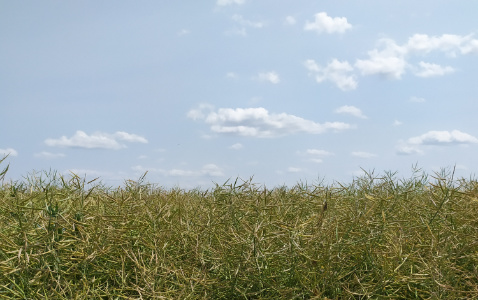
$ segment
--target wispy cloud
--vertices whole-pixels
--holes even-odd
[[[229,149],[238,150],[242,149],[244,146],[240,143],[236,143],[234,144],[230,146],[229,145]]]
[[[355,152],[352,152],[351,155],[355,157],[364,158],[369,158],[376,157],[377,155],[372,153],[366,152],[359,151]]]
[[[224,172],[220,167],[215,164],[207,164],[198,169],[173,168],[171,169],[159,169],[150,167],[146,167],[139,165],[132,167],[133,171],[142,172],[142,173],[147,171],[161,174],[161,175],[170,177],[199,177],[204,176],[219,177],[224,176]]]
[[[149,143],[145,138],[138,135],[126,133],[126,132],[119,131],[113,134],[98,132],[89,135],[79,129],[73,136],[69,138],[65,136],[63,136],[57,139],[46,139],[45,144],[52,147],[70,147],[75,148],[98,149],[119,149],[124,148],[127,146],[120,142],[141,143]]]
[[[335,112],[341,114],[348,114],[359,118],[366,119],[367,119],[367,116],[364,115],[360,109],[354,106],[352,106],[344,105],[346,106],[342,106],[336,109]]]
[[[337,131],[349,129],[353,127],[349,124],[340,122],[327,122],[322,124],[285,113],[270,113],[264,108],[221,108],[216,111],[211,111],[205,112],[204,107],[196,109],[193,109],[188,112],[188,117],[196,120],[200,119],[210,126],[211,130],[216,133],[261,138],[270,138],[299,133],[319,134],[332,130]]]
[[[219,6],[226,6],[235,4],[237,5],[241,5],[245,3],[245,0],[217,0],[216,4]]]
[[[295,25],[297,21],[296,20],[293,16],[287,16],[285,19],[285,23],[289,25]]]
[[[426,101],[427,100],[421,97],[413,96],[411,97],[410,97],[409,101],[412,102],[422,103]]]
[[[265,82],[269,82],[273,84],[277,84],[280,82],[280,78],[278,74],[277,73],[272,71],[273,72],[269,72],[259,73],[255,78],[256,80]]]
[[[310,161],[317,163],[322,163],[324,157],[329,156],[336,155],[333,153],[325,150],[319,149],[308,149],[304,152],[299,152],[299,154],[307,156],[309,161]]]
[[[3,156],[1,157],[0,158],[4,158],[2,157],[8,155],[11,156],[18,156],[18,152],[15,149],[11,148],[8,148],[4,149],[0,149],[0,156]]]
[[[352,74],[353,68],[346,60],[342,62],[334,58],[326,67],[319,66],[314,60],[310,59],[304,62],[304,66],[309,70],[310,74],[314,76],[316,81],[320,83],[324,81],[330,81],[334,83],[338,88],[345,91],[350,90],[356,89],[358,84],[356,80],[354,75]]]
[[[62,158],[66,156],[65,154],[61,153],[54,153],[43,151],[44,152],[36,153],[34,155],[35,157],[40,158],[47,159],[51,159]]]
[[[309,31],[314,31],[319,34],[324,33],[330,34],[337,33],[343,33],[348,30],[352,29],[352,25],[348,23],[347,18],[343,17],[332,17],[328,16],[326,12],[321,12],[316,14],[315,15],[315,19],[311,22],[307,21],[304,27],[304,30]]]

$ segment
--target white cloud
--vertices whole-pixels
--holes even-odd
[[[7,155],[12,156],[18,156],[18,152],[15,149],[11,148],[7,148],[5,149],[0,149],[0,157],[1,155],[0,159]]]
[[[49,159],[62,158],[66,156],[65,154],[61,153],[53,153],[44,151],[42,152],[33,154],[35,155],[33,156],[40,158]]]
[[[296,23],[296,19],[292,16],[287,16],[285,19],[286,24],[291,25],[297,24]]]
[[[275,72],[269,72],[265,73],[259,73],[257,76],[257,80],[261,81],[265,81],[269,82],[273,84],[278,84],[280,81],[279,75]]]
[[[472,35],[463,36],[450,34],[444,34],[440,36],[429,36],[425,34],[416,34],[411,36],[405,46],[409,52],[424,53],[428,53],[435,50],[444,52],[453,57],[459,52],[465,54],[473,51],[476,46],[477,40],[472,39]]]
[[[314,60],[310,59],[303,63],[305,67],[314,75],[317,82],[320,83],[327,80],[332,82],[340,89],[344,91],[356,89],[358,84],[356,80],[354,75],[349,75],[353,70],[353,68],[347,61],[341,62],[336,59],[329,63],[326,67],[322,67],[318,65]]]
[[[440,36],[429,36],[425,34],[415,34],[408,39],[407,43],[399,46],[393,39],[380,39],[378,42],[378,47],[368,52],[369,59],[357,59],[354,66],[361,71],[362,75],[381,75],[393,79],[401,79],[407,68],[415,69],[418,68],[421,70],[415,72],[416,76],[422,77],[441,76],[454,71],[452,67],[443,67],[439,65],[431,63],[420,62],[417,68],[408,63],[408,58],[413,55],[426,55],[433,51],[439,51],[453,57],[460,54],[478,53],[478,40],[472,38],[472,35],[462,36],[458,35],[444,34]]]
[[[351,155],[356,157],[363,158],[371,158],[376,156],[376,154],[366,152],[362,152],[358,151],[359,152],[352,152]]]
[[[324,32],[328,34],[339,33],[343,33],[347,30],[351,29],[352,25],[348,23],[347,18],[343,17],[337,17],[331,18],[333,17],[328,16],[326,12],[321,12],[316,14],[315,15],[315,20],[312,22],[307,21],[304,27],[304,30],[308,30],[315,31],[319,34]]]
[[[367,115],[366,117],[359,108],[353,106],[349,106],[345,105],[340,107],[335,110],[336,113],[345,114],[349,114],[356,117],[364,119],[367,119]]]
[[[209,124],[212,131],[217,133],[262,138],[270,138],[299,133],[319,134],[331,130],[338,131],[353,128],[350,124],[339,122],[328,122],[321,124],[292,115],[284,113],[270,113],[264,108],[261,107],[257,108],[221,108],[216,111],[212,111],[205,113],[200,109],[192,109],[187,116],[196,120],[200,115],[206,124]]]
[[[310,155],[323,156],[330,156],[335,154],[333,153],[325,150],[317,149],[307,149],[306,152],[306,154]]]
[[[293,167],[289,167],[287,170],[287,172],[292,173],[298,173],[302,171],[302,169],[301,168]]]
[[[399,46],[392,39],[381,39],[378,44],[383,47],[381,50],[375,49],[368,52],[369,59],[356,61],[355,66],[357,68],[361,71],[362,75],[372,75],[376,74],[384,76],[388,78],[399,79],[405,73],[405,69],[407,65],[405,58],[406,51],[403,47]]]
[[[334,153],[324,150],[318,149],[308,149],[304,152],[306,153],[300,153],[299,151],[299,154],[303,154],[307,155],[309,157],[307,161],[311,161],[315,163],[322,163],[323,161],[322,157],[335,155],[334,154]]]
[[[239,150],[243,148],[243,145],[240,143],[236,143],[232,145],[228,148],[235,150]]]
[[[265,23],[263,22],[256,22],[245,19],[242,15],[240,15],[236,14],[232,16],[233,21],[234,21],[243,26],[245,26],[255,28],[261,28],[265,26]]]
[[[238,78],[238,75],[236,73],[232,72],[228,72],[226,75],[227,78],[236,79]]]
[[[401,121],[397,120],[396,119],[393,123],[393,126],[399,126],[403,124]]]
[[[422,103],[426,101],[427,100],[421,97],[411,96],[413,97],[410,97],[409,101],[412,102]]]
[[[419,154],[423,154],[423,151],[422,151],[416,147],[408,145],[403,145],[398,147],[397,152],[398,155],[408,155]]]
[[[420,61],[419,65],[421,69],[415,73],[415,75],[421,77],[425,77],[442,76],[448,73],[453,73],[454,69],[453,68],[448,66],[444,67],[437,64],[427,63]]]
[[[422,135],[415,137],[413,137],[408,140],[408,143],[412,145],[436,145],[459,144],[463,144],[478,143],[478,139],[472,135],[456,130],[450,131],[430,131]]]
[[[241,5],[245,3],[245,0],[217,0],[216,4],[220,6],[225,6],[234,4]]]
[[[191,31],[187,29],[183,29],[179,31],[178,34],[180,36],[182,36],[187,35],[191,33]]]
[[[74,135],[70,138],[63,136],[58,139],[46,139],[45,144],[52,147],[71,147],[92,149],[96,148],[107,149],[118,149],[127,147],[123,144],[119,141],[131,142],[148,143],[148,141],[143,137],[134,134],[130,134],[125,132],[119,131],[113,134],[110,134],[98,132],[89,135],[79,129]]]

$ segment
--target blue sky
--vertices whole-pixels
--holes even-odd
[[[408,177],[414,164],[428,172],[456,166],[457,176],[473,177],[477,169],[478,123],[477,119],[478,31],[475,1],[338,1],[212,0],[206,1],[0,1],[0,119],[0,154],[9,154],[10,170],[7,177],[15,181],[35,170],[56,170],[61,173],[73,172],[91,179],[98,176],[109,185],[121,185],[125,179],[135,179],[148,170],[147,181],[167,187],[207,187],[239,176],[269,187],[322,180],[348,182],[365,171],[397,171],[400,177]]]

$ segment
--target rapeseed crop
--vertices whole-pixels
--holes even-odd
[[[228,181],[209,190],[166,189],[145,182],[145,174],[135,181],[127,180],[122,187],[113,188],[103,185],[99,179],[88,182],[75,174],[65,176],[53,171],[35,172],[26,176],[23,181],[3,183],[0,189],[0,299],[369,299],[461,299],[478,297],[478,182],[472,179],[454,179],[453,171],[427,175],[417,169],[409,179],[397,179],[396,173],[386,172],[381,176],[370,172],[348,184],[336,183],[332,185],[299,183],[294,186],[269,188],[254,184],[253,179]]]

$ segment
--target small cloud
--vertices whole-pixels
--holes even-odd
[[[306,154],[310,155],[323,156],[330,156],[335,154],[333,153],[325,150],[317,149],[307,149],[306,152]]]
[[[420,97],[419,97],[414,96],[410,97],[409,101],[412,102],[422,103],[426,101],[425,99]]]
[[[228,147],[230,148],[228,149],[239,150],[243,148],[243,145],[240,143],[236,143],[234,144]]]
[[[241,5],[245,3],[245,0],[217,0],[216,4],[219,6],[226,6],[235,4],[237,5]]]
[[[1,156],[0,158],[3,158],[3,156],[8,156],[6,155],[13,156],[18,156],[18,152],[15,149],[11,148],[8,148],[4,149],[0,149],[0,156]]]
[[[126,133],[126,132],[119,131],[113,134],[110,134],[98,132],[89,135],[79,129],[74,135],[70,138],[63,136],[57,139],[46,139],[45,144],[52,147],[70,147],[75,148],[98,149],[119,149],[127,147],[119,141],[134,143],[149,143],[145,138],[138,135]]]
[[[302,169],[300,168],[293,167],[289,167],[287,170],[287,172],[292,173],[298,173],[302,171]]]
[[[233,72],[229,72],[226,74],[226,78],[235,79],[239,78],[237,77],[239,76],[235,73]]]
[[[33,155],[38,158],[51,159],[62,158],[66,156],[65,154],[61,153],[54,153],[48,152],[42,151],[44,152],[36,153]]]
[[[377,155],[372,153],[364,152],[352,152],[351,155],[356,157],[363,158],[369,158],[376,157]]]
[[[264,22],[256,22],[249,20],[246,19],[241,15],[236,14],[232,16],[232,20],[243,26],[255,28],[262,28],[266,25],[265,24]]]
[[[325,67],[319,66],[314,60],[308,59],[303,65],[314,75],[317,82],[320,83],[327,80],[332,82],[340,89],[344,91],[356,89],[358,84],[355,78],[355,76],[350,74],[353,70],[353,67],[346,61],[342,62],[335,59],[331,62]]]
[[[334,153],[324,150],[320,149],[307,149],[304,153],[298,152],[298,154],[305,155],[309,157],[307,160],[316,163],[322,163],[323,161],[322,157],[335,155],[334,154]]]
[[[423,151],[413,146],[405,145],[398,147],[396,153],[399,155],[408,155],[419,154],[423,154]]]
[[[349,106],[345,105],[346,106],[342,106],[335,110],[336,113],[343,114],[348,114],[359,118],[366,119],[367,119],[367,115],[366,117],[359,108],[353,106]]]
[[[259,73],[256,78],[259,81],[264,81],[269,82],[273,84],[278,84],[280,81],[279,75],[275,72],[267,72],[265,73]]]
[[[285,19],[285,23],[289,25],[295,25],[296,23],[296,19],[292,16],[287,16]]]
[[[403,124],[401,121],[396,120],[393,122],[393,126],[399,126]]]
[[[453,73],[454,69],[453,68],[448,66],[444,67],[437,64],[427,63],[423,62],[418,63],[421,69],[415,73],[416,76],[425,78],[430,77],[442,76],[449,73]]]
[[[214,164],[206,164],[199,170],[172,169],[167,171],[161,171],[166,175],[170,176],[191,177],[208,176],[217,177],[224,176],[224,174],[221,168]]]
[[[179,36],[183,36],[187,35],[191,33],[191,31],[187,29],[183,29],[179,31],[178,34]]]
[[[352,25],[348,23],[347,18],[343,17],[335,17],[333,18],[328,16],[326,12],[320,12],[315,15],[315,20],[312,22],[307,21],[304,27],[304,30],[309,31],[315,31],[319,34],[324,33],[330,34],[337,33],[343,33],[348,30],[352,28]]]
[[[415,137],[410,138],[408,141],[409,144],[416,145],[438,145],[461,144],[465,144],[478,143],[478,139],[472,135],[456,130],[450,131],[430,131],[422,135]]]

